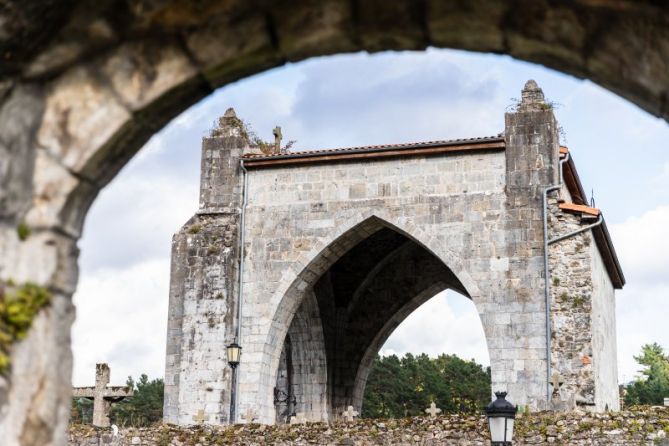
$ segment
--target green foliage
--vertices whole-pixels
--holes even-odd
[[[586,298],[586,296],[575,296],[572,301],[572,307],[575,308],[581,307],[585,304]]]
[[[364,396],[362,416],[368,418],[395,418],[425,414],[425,410],[433,400],[443,412],[463,412],[470,413],[479,411],[490,402],[491,389],[490,384],[490,368],[485,368],[473,361],[463,360],[454,355],[441,355],[435,359],[423,354],[416,356],[407,354],[401,359],[394,355],[375,358],[367,383]]]
[[[15,287],[9,282],[4,285],[0,284],[0,374],[6,374],[10,366],[10,351],[13,344],[18,341],[25,339],[35,317],[40,310],[50,304],[52,297],[50,292],[45,288],[29,282],[20,287]]]
[[[201,231],[201,227],[199,224],[195,224],[191,226],[190,226],[188,230],[188,233],[193,234],[197,234]]]
[[[628,405],[638,405],[642,404],[653,405],[662,405],[664,397],[669,396],[669,358],[658,343],[643,345],[640,356],[634,356],[634,358],[639,364],[643,366],[640,377],[626,387],[625,403]]]
[[[134,395],[120,402],[113,405],[110,414],[110,418],[112,422],[120,426],[125,426],[140,427],[147,426],[162,420],[164,383],[163,379],[156,379],[149,381],[147,374],[142,374],[138,382],[136,382],[129,376],[126,384],[134,389]]]
[[[17,233],[18,237],[21,241],[25,241],[31,234],[31,230],[29,226],[24,222],[21,222],[17,227]]]
[[[73,398],[72,400],[71,413],[70,417],[71,423],[86,424],[92,423],[93,411],[93,400],[86,398]]]

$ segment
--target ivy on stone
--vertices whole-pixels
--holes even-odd
[[[34,283],[28,282],[18,288],[11,280],[5,283],[0,283],[0,374],[6,374],[10,367],[10,355],[13,344],[24,339],[27,335],[35,317],[40,310],[51,303],[52,296],[49,290]]]

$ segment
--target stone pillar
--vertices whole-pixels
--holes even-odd
[[[231,375],[225,356],[225,346],[234,340],[239,259],[239,224],[242,200],[242,177],[239,160],[248,145],[248,138],[242,123],[235,115],[234,110],[229,109],[209,137],[203,139],[202,150],[200,209],[173,238],[166,360],[164,418],[166,422],[184,425],[193,423],[193,418],[200,411],[209,424],[226,424],[229,418]]]
[[[241,204],[241,174],[239,164],[239,160],[244,149],[248,147],[248,137],[244,124],[236,115],[234,109],[229,108],[219,120],[218,127],[213,130],[211,137],[203,138],[201,164],[200,201],[200,213],[232,213],[239,212]]]
[[[487,337],[502,338],[498,345],[490,346],[491,363],[494,363],[492,380],[493,390],[506,389],[514,403],[527,405],[534,410],[546,408],[548,403],[546,308],[544,293],[543,236],[542,194],[545,187],[558,183],[559,139],[557,125],[551,106],[545,102],[543,92],[534,81],[529,80],[522,91],[522,98],[515,111],[505,114],[506,172],[506,217],[507,239],[505,245],[508,257],[513,260],[501,293],[506,295],[499,308],[509,312],[509,318],[500,318],[501,323],[486,327]]]

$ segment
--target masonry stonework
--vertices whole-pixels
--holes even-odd
[[[559,201],[550,195],[549,234],[544,234],[543,191],[561,180],[560,170],[566,157],[558,142],[557,122],[537,83],[528,81],[517,109],[506,115],[504,134],[488,138],[304,152],[261,154],[251,146],[242,123],[230,109],[209,138],[204,138],[200,211],[174,236],[167,355],[165,420],[186,425],[202,409],[208,424],[223,424],[229,421],[230,374],[224,360],[225,345],[235,339],[243,346],[238,389],[238,414],[253,413],[261,423],[286,422],[294,411],[313,421],[333,421],[350,405],[359,411],[371,360],[399,323],[421,304],[444,289],[452,289],[474,301],[488,342],[493,390],[507,390],[513,402],[537,410],[582,406],[594,410],[617,409],[614,330],[613,289],[624,283],[608,235],[601,225],[550,247],[549,301],[545,298],[544,239],[591,221],[563,210],[560,203],[571,203],[584,213],[593,212],[574,191],[580,187],[572,162]],[[560,373],[561,384],[549,384],[550,370]]]

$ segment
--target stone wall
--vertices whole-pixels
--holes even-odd
[[[619,409],[615,320],[615,291],[591,231],[586,231],[572,237],[550,245],[549,249],[551,312],[552,373],[557,372],[563,382],[557,394],[560,406],[572,409],[577,405],[585,409],[600,411]],[[559,200],[571,202],[569,193],[565,187],[549,198],[549,238],[564,235],[596,221],[595,217],[583,222],[579,216],[559,210]]]
[[[121,429],[118,437],[112,437],[110,429],[99,429],[78,425],[70,427],[69,446],[172,446],[273,445],[417,445],[444,445],[489,446],[488,430],[484,416],[446,415],[432,419],[423,417],[383,420],[357,420],[351,423],[311,423],[303,425],[266,426],[262,425],[238,425],[226,428],[209,426],[176,427],[171,425],[137,429]],[[665,408],[644,408],[615,413],[589,414],[583,412],[561,413],[543,412],[520,415],[516,422],[514,446],[555,444],[579,446],[669,445],[666,439],[669,432],[669,410]]]
[[[592,326],[593,362],[595,378],[595,403],[597,410],[618,410],[620,407],[618,382],[617,340],[616,323],[616,306],[615,293],[611,284],[611,280],[604,267],[604,262],[594,242],[589,245],[593,283],[592,312]]]
[[[250,171],[247,227],[250,243],[246,261],[248,266],[244,280],[245,314],[259,317],[243,317],[242,336],[246,358],[240,370],[240,385],[248,391],[240,393],[240,406],[258,409],[262,421],[271,423],[273,408],[267,399],[276,380],[276,369],[289,323],[304,295],[341,255],[385,226],[393,228],[434,253],[460,280],[482,316],[482,322],[488,336],[495,388],[507,388],[519,403],[538,407],[545,398],[545,339],[541,271],[541,216],[536,199],[508,200],[505,192],[507,168],[519,173],[514,180],[532,182],[530,168],[522,172],[522,166],[507,166],[503,152],[475,154],[409,158],[351,164],[332,164]],[[539,157],[538,148],[550,150],[543,140],[536,137],[533,141],[517,139],[512,144],[528,144],[527,159]],[[514,358],[523,360],[514,368]]]
[[[553,373],[558,373],[563,383],[559,389],[559,400],[565,402],[569,408],[574,408],[576,404],[586,407],[593,407],[595,403],[595,388],[593,370],[592,322],[591,318],[592,302],[592,280],[590,268],[591,262],[589,245],[593,244],[591,234],[586,232],[551,245],[549,251],[551,306],[551,342],[552,346],[551,365]],[[549,238],[569,233],[580,227],[580,218],[562,211],[558,208],[558,200],[555,196],[549,199]],[[568,197],[568,193],[562,189],[561,197]]]

